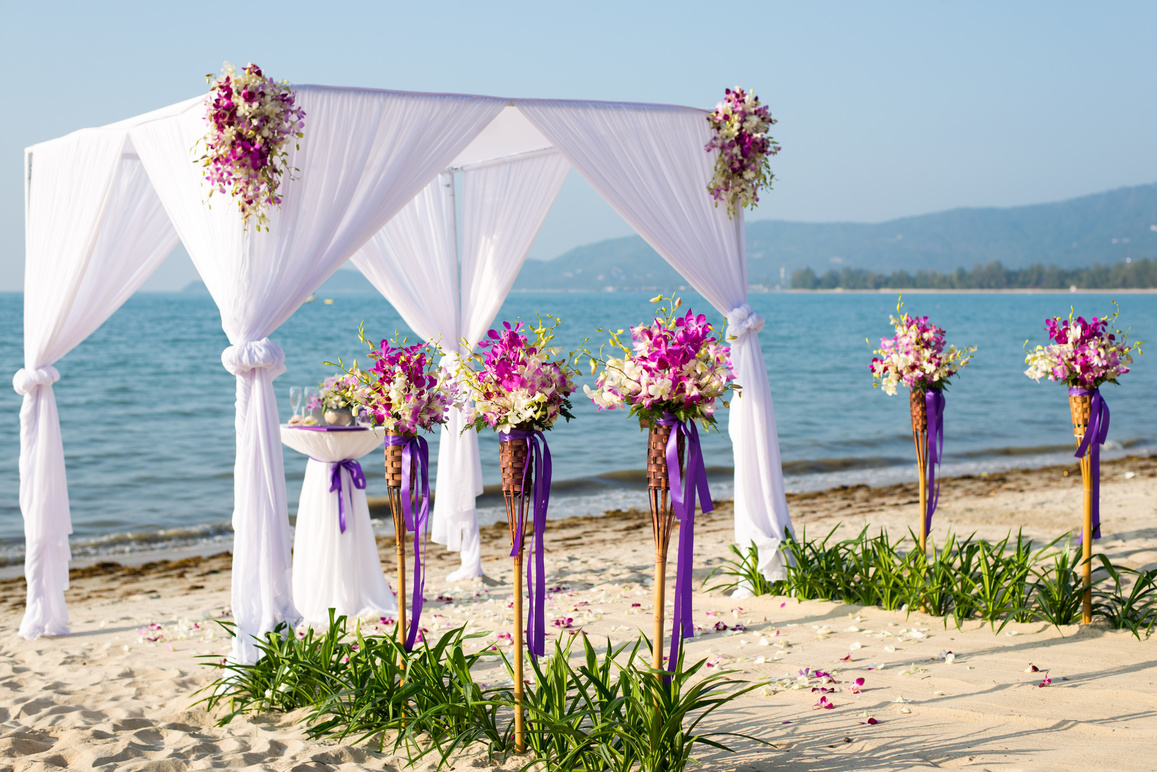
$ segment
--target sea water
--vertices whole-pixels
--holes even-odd
[[[133,297],[96,332],[56,364],[62,378],[55,386],[63,436],[76,558],[196,545],[230,545],[233,490],[235,379],[219,363],[227,343],[216,308],[207,294],[139,294]],[[767,319],[760,340],[770,380],[787,489],[812,490],[847,484],[879,485],[916,478],[906,389],[891,398],[873,388],[868,364],[896,306],[896,293],[753,294],[750,304]],[[979,346],[973,362],[953,382],[947,394],[944,475],[1072,462],[1073,443],[1065,387],[1052,383],[1035,383],[1023,375],[1025,342],[1045,343],[1045,317],[1068,314],[1071,304],[1085,317],[1111,312],[1114,298],[1134,339],[1157,336],[1157,294],[944,293],[908,295],[904,309],[945,326],[950,343]],[[573,400],[575,420],[557,425],[548,435],[554,466],[551,517],[591,514],[632,506],[645,507],[645,436],[625,412],[598,412],[580,390],[594,378],[585,372]],[[270,337],[285,350],[288,371],[273,382],[283,421],[290,417],[289,387],[313,385],[335,371],[321,362],[366,358],[356,330],[364,320],[369,338],[413,335],[385,299],[375,295],[343,294],[305,304]],[[531,292],[510,295],[497,321],[551,314],[561,319],[557,342],[563,349],[598,349],[606,334],[650,319],[649,293],[585,293]],[[1157,450],[1157,354],[1140,357],[1121,385],[1103,387],[1113,417],[1105,458]],[[0,389],[0,566],[22,561],[23,532],[18,500],[19,395]],[[713,496],[730,498],[732,460],[727,411],[720,409],[718,430],[702,434]],[[23,364],[22,295],[0,294],[0,370],[13,373]],[[479,500],[480,521],[493,522],[504,516],[498,498],[497,442],[492,432],[481,434],[482,467],[490,493]],[[295,515],[306,458],[286,449],[285,465],[290,517]],[[386,495],[378,454],[364,458],[370,496]],[[720,323],[723,318],[693,292],[683,291],[684,304]],[[437,435],[433,435],[431,458],[436,459]]]

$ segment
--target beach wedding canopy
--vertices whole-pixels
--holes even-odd
[[[146,280],[180,239],[216,303],[229,341],[221,362],[237,379],[233,574],[234,662],[254,662],[258,653],[250,638],[298,618],[291,592],[290,534],[278,414],[272,381],[285,370],[283,351],[268,337],[341,265],[351,258],[419,335],[442,343],[451,358],[462,353],[458,340],[479,341],[495,317],[568,170],[573,166],[643,238],[727,319],[740,393],[732,402],[728,427],[735,451],[735,540],[758,545],[760,568],[769,578],[783,574],[778,548],[789,524],[769,382],[757,335],[764,320],[749,307],[742,211],[732,220],[707,192],[715,157],[703,150],[712,135],[703,109],[628,103],[507,99],[303,85],[293,87],[307,124],[297,150],[290,145],[288,166],[298,171],[281,182],[282,205],[270,211],[266,230],[248,229],[227,197],[210,197],[195,147],[206,131],[202,96],[145,115],[31,146],[25,154],[26,248],[24,367],[15,374],[14,387],[24,397],[21,411],[20,498],[26,537],[27,608],[19,632],[24,638],[66,634],[70,520],[62,438],[52,385],[60,376],[52,365],[97,329]],[[462,577],[481,573],[474,498],[482,490],[477,440],[457,411],[441,436],[433,533],[438,541],[463,552]],[[453,180],[460,173],[462,243],[457,245]]]

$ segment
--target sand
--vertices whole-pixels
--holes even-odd
[[[696,755],[705,770],[1094,769],[1153,769],[1157,736],[1157,642],[1097,626],[1053,628],[1042,623],[1010,624],[999,634],[977,621],[957,629],[938,618],[825,602],[766,597],[734,601],[720,592],[700,592],[695,599],[695,622],[707,630],[686,645],[689,656],[767,683],[725,710],[710,725],[753,734],[775,744],[771,748],[740,740],[731,754],[704,748]],[[299,715],[257,714],[218,728],[194,696],[213,676],[197,657],[221,658],[230,646],[213,619],[228,619],[230,557],[221,555],[124,567],[106,563],[75,571],[68,596],[73,635],[25,642],[16,636],[25,593],[22,579],[0,583],[0,770],[189,770],[231,768],[286,770],[404,769],[405,761],[368,748],[308,739]],[[555,636],[576,630],[622,642],[650,629],[652,549],[648,517],[628,512],[552,523],[548,533],[549,585],[548,626]],[[942,538],[947,529],[994,539],[1019,526],[1034,539],[1049,540],[1068,530],[1079,518],[1080,482],[1075,466],[950,480],[943,487],[933,535]],[[1103,465],[1102,503],[1106,535],[1097,545],[1117,563],[1136,568],[1157,568],[1157,459],[1127,459]],[[477,630],[507,630],[510,574],[502,527],[484,533],[484,566],[498,584],[448,584],[442,579],[457,563],[455,554],[433,555],[423,625],[435,632],[468,621]],[[914,484],[874,489],[855,487],[790,497],[795,525],[814,537],[838,524],[850,534],[867,525],[902,534],[917,516]],[[732,511],[726,505],[697,521],[696,584],[727,555]],[[818,696],[799,675],[805,668],[829,670],[837,680],[832,709],[815,709]],[[453,769],[519,769],[527,759],[511,759],[495,767],[476,751],[456,759]],[[848,688],[858,676],[866,679],[859,695]],[[393,544],[381,544],[389,573]],[[714,632],[716,622],[746,629]]]

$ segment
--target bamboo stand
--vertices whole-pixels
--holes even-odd
[[[928,480],[927,472],[928,462],[928,425],[927,410],[925,394],[914,390],[910,392],[911,408],[911,415],[913,435],[917,456],[919,479],[919,503],[920,507],[919,524],[919,545],[921,553],[926,554],[927,524]]]
[[[533,460],[529,457],[528,442],[516,441],[500,442],[500,462],[503,490],[512,547],[519,541],[519,522],[523,524],[522,537],[526,534],[525,526],[530,518],[526,517],[532,501]],[[513,556],[513,607],[515,732],[515,751],[520,754],[526,751],[525,718],[523,706],[524,686],[523,664],[524,644],[523,615],[523,548]],[[530,490],[523,490],[524,478]]]
[[[1091,465],[1091,445],[1090,449],[1079,460],[1083,484],[1082,573],[1084,590],[1082,606],[1082,624],[1090,624],[1092,620],[1092,583],[1091,579],[1092,563],[1092,519],[1093,485]],[[1069,396],[1074,438],[1079,449],[1088,425],[1091,409],[1091,396]]]
[[[655,554],[654,621],[653,634],[653,670],[664,670],[663,653],[665,618],[665,589],[666,569],[670,540],[674,522],[674,509],[669,497],[669,484],[666,448],[670,434],[674,427],[657,425],[650,427],[648,439],[647,468],[648,495],[652,520]],[[677,437],[677,454],[681,473],[684,466],[684,437],[680,433]]]
[[[406,558],[405,551],[407,531],[402,504],[402,460],[403,446],[399,445],[394,446],[386,445],[385,450],[385,475],[387,483],[388,498],[393,519],[396,539],[397,579],[398,588],[397,597],[398,604],[397,633],[399,643],[404,647],[406,640],[406,613],[407,609],[406,578]],[[411,459],[410,482],[410,490],[406,493],[411,496],[416,482],[416,475],[413,459]],[[412,436],[391,433],[387,433],[391,436]]]

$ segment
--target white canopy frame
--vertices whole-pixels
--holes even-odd
[[[352,257],[423,337],[438,337],[446,346],[451,328],[473,341],[492,321],[565,174],[564,158],[727,319],[740,393],[733,402],[728,424],[735,451],[735,537],[742,544],[757,543],[762,573],[776,579],[784,572],[779,546],[789,525],[769,383],[757,336],[764,320],[747,305],[743,217],[731,221],[706,193],[714,158],[702,150],[710,137],[705,111],[682,107],[625,103],[550,101],[309,86],[294,87],[307,114],[305,137],[288,162],[301,173],[282,184],[283,207],[271,213],[268,230],[247,230],[227,199],[204,207],[209,192],[191,150],[202,132],[202,96],[132,119],[35,145],[26,151],[25,365],[13,380],[24,401],[21,413],[21,507],[25,524],[28,603],[20,634],[27,638],[68,633],[65,602],[70,522],[62,445],[52,383],[60,377],[51,365],[101,325],[155,269],[180,236],[217,304],[231,345],[221,359],[238,380],[234,527],[233,606],[238,632],[232,656],[234,662],[256,661],[251,639],[296,618],[289,573],[288,511],[272,381],[284,369],[281,349],[267,337],[344,262]],[[414,265],[381,259],[411,205],[421,220],[448,209],[428,192],[440,176],[456,170],[479,183],[465,186],[461,285],[452,269],[425,281],[453,306],[447,318],[428,323],[407,312],[399,290]],[[454,523],[472,515],[476,481],[476,452],[452,453],[440,471],[439,499],[457,502]],[[455,258],[458,249],[443,223],[411,243]],[[519,189],[536,189],[542,212],[498,204]],[[454,493],[452,480],[467,481],[467,490]]]

